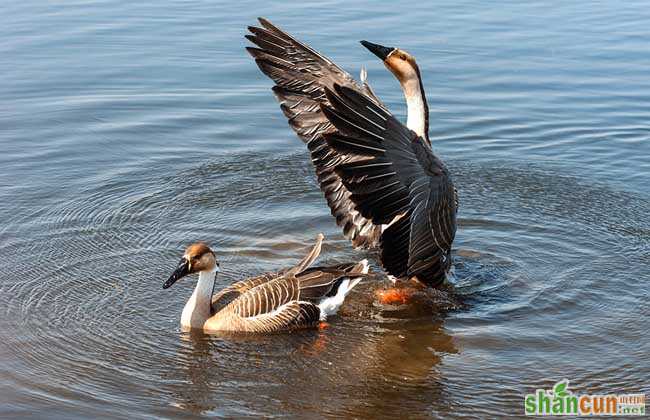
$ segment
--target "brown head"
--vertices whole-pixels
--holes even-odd
[[[219,264],[216,259],[215,255],[208,245],[202,242],[198,242],[187,247],[177,267],[168,280],[163,285],[163,289],[168,288],[181,278],[190,274],[196,273],[204,271],[217,272],[219,271]]]
[[[430,144],[428,135],[429,127],[429,111],[419,69],[413,56],[406,52],[398,48],[392,48],[386,47],[366,41],[361,41],[361,43],[383,61],[385,66],[393,73],[400,83],[407,102],[408,110],[408,117],[407,126],[419,136],[425,139],[426,142]]]
[[[383,61],[385,66],[394,74],[401,84],[405,84],[410,80],[419,80],[419,70],[414,57],[407,52],[398,48],[386,47],[366,41],[360,41],[364,46]]]

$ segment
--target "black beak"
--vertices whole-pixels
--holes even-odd
[[[173,285],[176,281],[185,276],[189,274],[190,269],[189,262],[186,258],[182,257],[177,267],[170,277],[163,285],[163,289],[166,289]]]
[[[364,40],[359,42],[378,57],[382,60],[386,60],[388,56],[395,48],[386,47],[376,44]]]

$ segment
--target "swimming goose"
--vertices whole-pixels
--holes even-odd
[[[355,247],[378,248],[383,268],[392,276],[433,287],[442,284],[451,265],[451,248],[456,230],[457,195],[449,171],[440,159],[433,154],[428,134],[428,108],[419,69],[413,56],[402,50],[362,41],[363,45],[378,57],[399,81],[406,99],[408,113],[406,126],[397,120],[380,101],[367,83],[366,72],[362,70],[360,83],[330,60],[275,26],[265,19],[259,18],[262,27],[248,27],[251,33],[245,37],[257,46],[247,48],[261,70],[276,83],[273,90],[290,125],[309,148],[320,187],[338,224]]]
[[[222,331],[263,333],[302,328],[312,327],[338,311],[346,296],[368,271],[367,259],[355,264],[346,264],[324,267],[309,267],[320,254],[323,237],[320,233],[313,248],[296,266],[273,273],[267,273],[234,283],[213,296],[213,290],[219,265],[212,250],[205,243],[194,243],[187,248],[176,269],[162,287],[167,289],[181,278],[190,274],[199,273],[198,282],[181,315],[181,326],[183,330],[200,329],[207,333]]]

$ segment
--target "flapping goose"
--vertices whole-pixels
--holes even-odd
[[[215,332],[222,331],[264,333],[301,328],[313,327],[328,316],[336,313],[342,304],[346,296],[368,271],[368,264],[365,259],[356,264],[346,264],[324,267],[309,267],[320,254],[323,237],[321,233],[312,249],[295,267],[274,273],[268,273],[234,283],[213,296],[213,290],[219,265],[212,250],[205,243],[195,243],[187,248],[176,269],[163,286],[165,290],[181,278],[190,274],[199,273],[198,283],[193,293],[183,309],[181,317],[181,326],[184,330],[201,329],[205,332]]]
[[[382,60],[399,81],[407,102],[408,114],[406,127],[391,114],[369,87],[364,69],[359,83],[330,60],[273,25],[267,20],[260,18],[261,27],[248,27],[251,33],[245,37],[257,46],[247,48],[261,70],[275,82],[273,90],[290,125],[309,148],[320,187],[338,224],[355,247],[378,248],[382,265],[388,273],[396,278],[409,279],[434,287],[442,284],[451,265],[451,248],[456,230],[457,195],[449,171],[440,159],[433,154],[428,134],[428,108],[419,69],[413,56],[398,48],[390,48],[364,41],[360,42]]]

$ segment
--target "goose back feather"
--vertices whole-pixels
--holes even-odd
[[[349,290],[368,272],[367,261],[330,266],[308,267],[319,255],[323,238],[320,234],[316,243],[306,257],[293,268],[275,273],[268,273],[238,282],[217,293],[212,301],[214,315],[207,320],[203,330],[214,331],[231,331],[265,333],[289,329],[313,327],[324,317],[318,305],[323,300],[336,295],[342,283],[346,280],[354,280]]]

